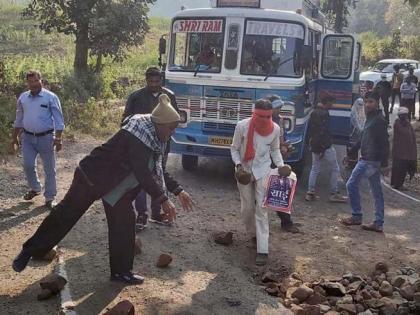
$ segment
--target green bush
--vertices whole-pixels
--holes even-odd
[[[13,96],[1,95],[0,98],[0,156],[5,154],[7,152],[9,143],[11,142],[11,135],[13,124],[15,118],[16,100]]]

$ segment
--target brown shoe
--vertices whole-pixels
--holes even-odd
[[[372,224],[362,225],[361,227],[363,230],[377,232],[379,233],[383,233],[383,227],[379,226],[374,223],[370,223]]]
[[[281,229],[286,232],[294,234],[302,233],[301,232],[298,227],[297,227],[293,224],[289,225],[281,226]]]
[[[340,195],[342,194],[336,193],[332,193],[330,196],[329,201],[333,203],[346,203],[348,202],[348,198],[345,196]]]
[[[319,199],[319,197],[314,193],[308,192],[305,197],[305,200],[309,202],[315,201]]]
[[[41,192],[38,192],[31,190],[27,192],[26,192],[24,196],[23,197],[24,200],[29,201],[33,199],[35,197],[41,194],[39,193]]]
[[[258,253],[257,252],[256,261],[256,265],[259,266],[263,266],[267,264],[268,260],[268,254]]]
[[[360,219],[358,219],[351,217],[346,217],[348,218],[343,218],[339,220],[340,223],[346,226],[361,225],[362,223]]]

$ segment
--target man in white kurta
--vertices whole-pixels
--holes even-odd
[[[241,203],[241,211],[247,232],[256,237],[257,247],[256,265],[264,265],[267,261],[268,257],[269,237],[269,229],[268,210],[262,207],[267,178],[271,170],[271,165],[272,161],[277,167],[282,168],[284,164],[280,149],[280,129],[277,124],[273,124],[271,116],[272,110],[271,102],[267,100],[258,100],[255,105],[255,110],[252,117],[239,122],[236,127],[231,148],[231,155],[237,169],[251,174],[251,181],[247,184],[243,184],[238,181],[238,188],[240,193]],[[251,134],[249,134],[251,124],[257,125],[253,129],[253,153],[247,156],[247,150],[252,151],[248,144]],[[259,132],[258,124],[262,127],[261,132]]]

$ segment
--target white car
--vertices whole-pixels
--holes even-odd
[[[418,77],[420,82],[420,68],[419,61],[407,59],[385,59],[378,62],[372,67],[370,67],[368,71],[362,72],[360,74],[360,84],[362,89],[362,93],[373,89],[376,85],[381,79],[381,75],[385,73],[387,76],[388,81],[391,81],[393,74],[395,65],[399,65],[401,70],[399,71],[403,71],[404,76],[408,76],[408,69],[412,67],[414,68],[414,74]]]

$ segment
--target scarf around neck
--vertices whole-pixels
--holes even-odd
[[[261,136],[265,137],[270,135],[274,129],[274,124],[272,119],[272,115],[273,111],[269,110],[256,109],[254,112],[250,121],[247,137],[247,145],[244,160],[247,161],[253,160],[255,156],[254,139],[254,134],[255,132]]]

